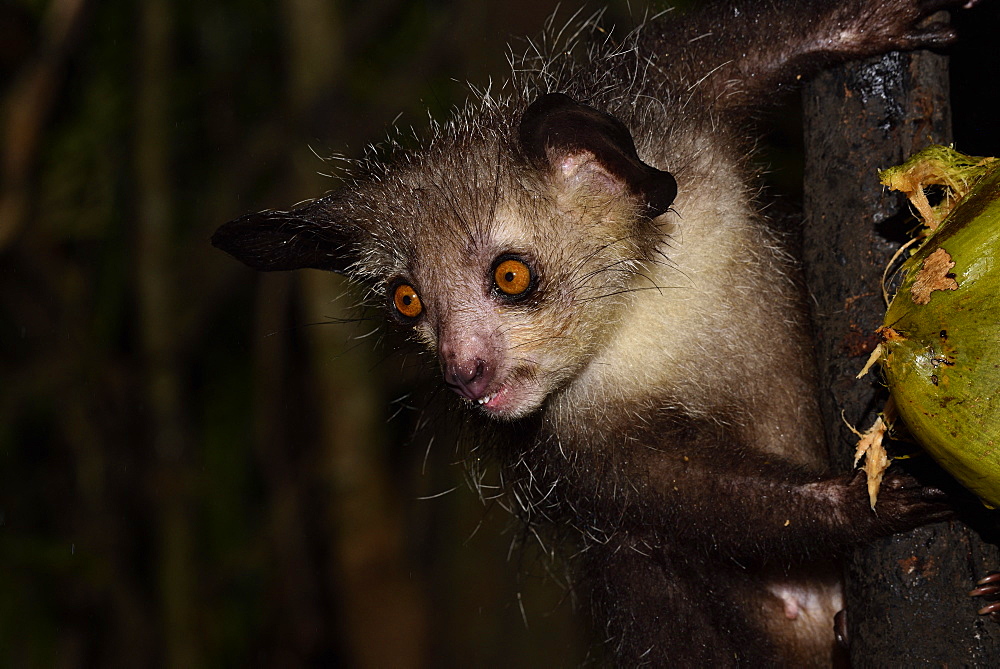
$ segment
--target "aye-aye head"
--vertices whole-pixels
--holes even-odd
[[[550,394],[568,385],[610,336],[630,290],[638,286],[664,235],[655,220],[667,211],[677,193],[674,177],[639,160],[631,134],[617,118],[560,94],[547,94],[532,102],[515,121],[470,125],[454,124],[422,150],[404,153],[385,163],[372,164],[346,188],[289,212],[266,211],[245,216],[220,227],[212,242],[257,270],[285,270],[308,267],[340,272],[368,286],[384,305],[390,320],[409,329],[438,356],[446,385],[497,418],[518,418],[539,409]]]

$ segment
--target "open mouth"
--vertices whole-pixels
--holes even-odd
[[[503,397],[507,390],[507,386],[502,386],[497,390],[489,394],[483,396],[475,400],[476,404],[490,410],[494,410],[500,407],[503,402]]]
[[[527,368],[519,368],[505,375],[502,382],[495,379],[488,387],[483,389],[483,394],[478,397],[472,396],[468,393],[458,393],[469,403],[479,407],[491,417],[513,419],[529,413],[537,408],[540,400],[536,401],[537,394],[532,375]]]

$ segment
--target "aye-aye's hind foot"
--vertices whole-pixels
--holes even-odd
[[[970,596],[977,597],[984,597],[991,602],[977,611],[981,615],[988,615],[994,621],[1000,623],[1000,571],[991,572],[977,583],[977,587],[970,592]]]

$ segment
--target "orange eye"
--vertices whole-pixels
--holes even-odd
[[[421,314],[423,310],[422,304],[418,294],[414,288],[407,284],[400,284],[394,289],[393,296],[393,304],[398,313],[407,318],[415,318]]]
[[[497,265],[494,271],[494,282],[501,292],[509,296],[515,297],[523,295],[531,287],[533,277],[530,269],[527,264],[520,260],[508,258]]]

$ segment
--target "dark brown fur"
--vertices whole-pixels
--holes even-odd
[[[944,45],[953,37],[945,26],[916,27],[947,0],[745,2],[714,5],[688,17],[666,16],[643,25],[620,44],[605,40],[576,62],[565,45],[515,64],[515,78],[500,98],[483,96],[434,131],[421,149],[373,156],[359,163],[345,188],[294,211],[252,214],[221,227],[213,242],[260,270],[319,267],[351,275],[439,357],[445,381],[481,410],[500,438],[494,452],[525,521],[569,529],[581,542],[579,573],[610,652],[622,666],[800,666],[830,663],[839,590],[830,556],[858,543],[945,515],[938,493],[891,475],[875,516],[858,477],[826,474],[805,319],[791,264],[754,204],[747,121],[782,88],[830,63],[892,50]],[[535,283],[516,299],[499,292],[492,269],[507,256],[526,263]],[[424,310],[413,319],[389,307],[399,285],[412,286]]]

